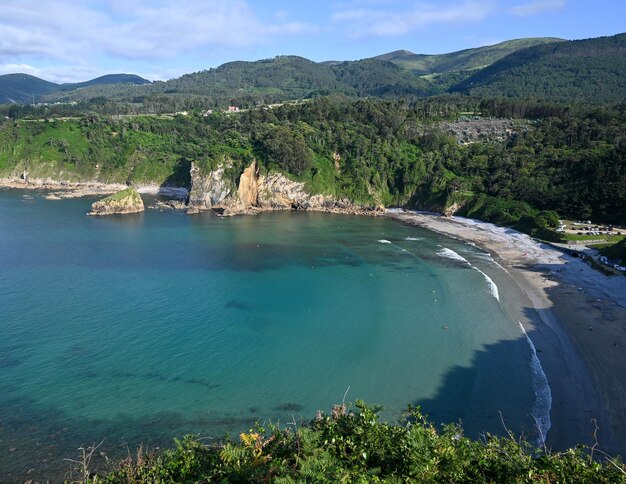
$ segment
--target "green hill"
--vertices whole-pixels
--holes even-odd
[[[452,91],[484,97],[536,98],[554,101],[577,102],[624,102],[626,98],[626,33],[614,36],[539,45],[520,50],[509,55],[472,75],[455,86]]]
[[[330,94],[341,94],[354,97],[406,98],[425,97],[448,93],[460,93],[486,98],[535,98],[553,101],[601,103],[626,101],[626,33],[617,36],[577,41],[565,41],[554,38],[526,38],[440,55],[422,55],[403,50],[391,52],[377,57],[355,61],[317,63],[298,56],[282,56],[250,62],[236,61],[167,81],[150,82],[131,74],[108,75],[82,83],[58,85],[23,74],[0,76],[0,103],[32,104],[34,93],[36,102],[87,101],[97,98],[102,102],[115,101],[121,106],[145,104],[145,112],[160,113],[237,104],[245,108]]]
[[[62,90],[71,90],[91,86],[98,85],[121,84],[127,84],[138,85],[151,84],[151,81],[145,79],[137,75],[131,74],[108,74],[88,81],[77,83],[67,83],[60,86]]]
[[[483,68],[518,50],[537,45],[563,41],[563,39],[548,37],[544,38],[524,38],[507,41],[493,45],[473,48],[445,54],[433,55],[417,54],[404,50],[397,51],[375,57],[374,59],[389,61],[417,74],[422,75]]]
[[[337,63],[330,67],[339,82],[346,86],[346,92],[353,91],[360,96],[370,96],[388,98],[401,97],[409,95],[423,96],[429,94],[429,82],[391,62],[377,59],[367,59],[359,61]]]
[[[59,85],[48,81],[43,80],[31,75],[18,73],[19,74],[9,74],[0,76],[0,104],[33,104],[33,95],[35,98],[35,102],[38,102],[38,97],[42,95],[58,89]]]
[[[298,56],[278,56],[273,58],[250,62],[238,61],[226,63],[216,68],[190,74],[165,82],[156,84],[153,90],[168,93],[188,93],[199,94],[217,97],[233,97],[246,94],[250,95],[261,94],[271,95],[280,94],[283,99],[294,99],[309,96],[317,91],[323,90],[331,92],[345,91],[345,86],[338,82],[329,66],[317,63]]]
[[[87,81],[79,83],[71,83],[59,84],[41,79],[27,74],[18,73],[0,76],[0,104],[31,104],[49,100],[56,93],[63,91],[72,91],[91,86],[98,86],[114,84],[131,84],[136,85],[149,84],[151,82],[136,75],[128,74],[111,74],[103,76]]]

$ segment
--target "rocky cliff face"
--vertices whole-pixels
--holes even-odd
[[[249,167],[245,169],[241,176],[237,193],[239,200],[244,207],[253,207],[258,206],[258,189],[259,171],[256,159]]]
[[[256,213],[260,211],[292,209],[348,213],[374,214],[385,212],[383,207],[365,207],[354,205],[348,200],[336,200],[329,196],[318,194],[311,194],[307,192],[303,183],[290,180],[280,173],[270,173],[265,176],[259,174],[258,163],[255,161],[241,173],[237,191],[231,190],[227,182],[223,181],[224,166],[203,176],[192,163],[192,185],[189,198],[188,213],[195,213],[200,210],[213,209],[225,216]]]
[[[223,164],[216,169],[205,175],[196,164],[192,163],[190,172],[191,176],[191,188],[189,194],[189,206],[198,210],[204,210],[213,208],[219,205],[227,199],[231,192],[230,182],[224,176],[224,171],[230,166]]]
[[[93,203],[91,209],[88,215],[105,215],[122,214],[135,213],[144,211],[144,206],[143,201],[136,189],[130,187]]]
[[[281,209],[291,208],[296,209],[319,209],[323,207],[325,202],[332,203],[332,198],[322,195],[312,195],[307,192],[304,187],[304,183],[300,182],[291,181],[281,174],[275,173],[271,173],[264,177],[260,177],[259,184],[259,206],[264,208]]]

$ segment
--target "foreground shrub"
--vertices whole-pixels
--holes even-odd
[[[90,482],[129,483],[222,481],[227,482],[373,482],[384,481],[403,482],[540,482],[544,483],[587,482],[591,483],[626,482],[626,467],[620,461],[598,453],[582,447],[557,453],[536,449],[525,440],[487,435],[480,441],[465,437],[459,425],[448,425],[439,430],[424,418],[418,409],[410,406],[402,423],[390,424],[378,420],[379,407],[370,407],[357,401],[357,411],[348,413],[345,405],[335,406],[331,416],[320,414],[307,427],[282,429],[274,425],[267,429],[259,428],[240,435],[239,440],[207,445],[190,436],[175,441],[176,447],[159,453],[145,453],[141,448],[134,459],[129,458],[118,464],[115,470],[106,476],[91,478]]]

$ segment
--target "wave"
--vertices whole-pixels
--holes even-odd
[[[471,265],[468,260],[463,257],[456,252],[450,249],[444,247],[444,248],[441,249],[437,251],[437,255],[450,259],[459,261],[471,266]]]
[[[499,293],[497,285],[494,282],[489,276],[479,269],[473,266],[472,265],[473,269],[474,269],[482,274],[487,282],[488,286],[489,286],[490,292],[494,298],[495,297],[499,302],[500,300]]]
[[[494,281],[485,273],[473,265],[466,259],[453,250],[445,247],[437,251],[437,255],[454,260],[460,261],[482,274],[488,284],[489,290],[492,296],[499,301],[500,301],[498,288]]]
[[[415,237],[411,237],[407,236],[405,239],[405,240],[412,241],[418,241],[423,240],[423,238]]]
[[[384,244],[391,244],[391,242],[385,239],[379,239],[378,242]]]
[[[548,381],[537,354],[535,346],[520,321],[517,321],[528,342],[531,352],[531,360],[530,364],[532,375],[532,381],[535,397],[535,401],[533,405],[532,414],[538,428],[540,435],[538,439],[539,446],[543,446],[547,437],[547,433],[551,427],[550,412],[552,404],[552,399],[551,390]]]

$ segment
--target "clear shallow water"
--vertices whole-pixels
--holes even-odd
[[[256,419],[309,421],[318,409],[326,410],[341,401],[348,386],[347,402],[361,399],[386,406],[385,417],[392,419],[409,403],[420,404],[436,423],[462,420],[467,433],[503,432],[499,411],[510,428],[532,433],[534,397],[529,344],[516,321],[508,320],[501,306],[513,291],[504,272],[475,247],[390,220],[310,213],[269,213],[254,217],[218,218],[210,214],[191,216],[172,211],[103,218],[84,216],[93,199],[46,201],[41,193],[0,190],[0,476],[16,476],[34,467],[33,476],[57,472],[63,457],[75,457],[78,445],[104,440],[103,449],[113,457],[143,442],[155,445],[168,444],[173,436],[191,432],[207,436],[248,429]]]

